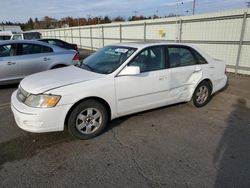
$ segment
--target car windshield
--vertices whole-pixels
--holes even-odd
[[[125,62],[136,50],[135,48],[126,47],[114,46],[109,46],[103,48],[96,52],[92,55],[85,59],[80,67],[84,69],[86,69],[90,71],[99,73],[104,74],[109,74],[116,70],[119,66]]]

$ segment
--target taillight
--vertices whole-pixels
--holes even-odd
[[[78,61],[79,60],[79,56],[77,52],[73,58],[73,61]]]

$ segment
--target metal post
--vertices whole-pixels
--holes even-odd
[[[179,23],[179,43],[181,43],[182,39],[182,20],[180,18]]]
[[[145,21],[144,24],[144,42],[146,42],[146,26],[147,26]]]
[[[60,29],[58,29],[59,35],[59,39],[61,39],[61,33]]]
[[[119,25],[120,31],[120,44],[122,41],[122,25],[121,24]]]
[[[54,28],[54,38],[56,38],[56,30]]]
[[[235,74],[239,73],[238,72],[238,69],[240,61],[241,51],[244,38],[246,24],[247,16],[247,12],[244,12],[244,14],[242,22],[242,26],[241,31],[239,44],[238,49],[237,57],[236,61]]]
[[[80,48],[82,48],[81,37],[81,28],[79,26],[79,40]]]
[[[64,27],[64,35],[65,41],[67,41],[66,34],[66,29]]]
[[[73,44],[73,29],[71,27],[71,41]]]
[[[90,27],[90,32],[91,46],[91,50],[93,50],[93,42],[92,31],[92,27]]]
[[[196,2],[196,0],[194,0],[193,3],[193,11],[192,9],[193,12],[193,16],[195,14]]]
[[[104,26],[102,24],[102,40],[103,48],[105,44],[104,43]]]

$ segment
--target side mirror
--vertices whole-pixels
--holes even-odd
[[[118,76],[131,76],[140,74],[140,67],[138,66],[128,66],[126,67],[120,72]]]

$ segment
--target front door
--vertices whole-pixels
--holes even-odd
[[[140,66],[140,75],[128,76],[118,76],[115,78],[115,82],[117,102],[118,115],[123,115],[145,110],[157,107],[162,106],[167,103],[168,99],[169,83],[169,72],[166,68],[166,61],[165,46],[154,46],[156,47],[151,47],[144,50],[139,53],[127,66]]]

